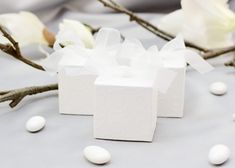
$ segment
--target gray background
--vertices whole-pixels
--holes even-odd
[[[209,61],[217,68],[213,72],[202,75],[189,68],[187,71],[184,118],[180,119],[168,118],[160,118],[157,122],[157,127],[153,143],[133,142],[98,140],[94,139],[92,135],[92,116],[59,115],[58,111],[58,100],[56,91],[26,98],[14,109],[9,108],[7,103],[0,104],[0,167],[7,168],[74,168],[81,167],[83,168],[98,167],[89,163],[83,158],[82,151],[87,145],[98,145],[103,147],[110,151],[112,155],[112,161],[103,167],[126,168],[126,167],[135,168],[141,168],[145,167],[152,168],[169,168],[173,167],[188,168],[202,168],[213,167],[208,162],[207,157],[210,147],[218,143],[222,143],[228,145],[232,152],[230,160],[221,167],[230,168],[235,166],[235,124],[231,115],[235,112],[234,108],[235,86],[235,72],[234,68],[223,67],[223,63],[230,58],[226,56]],[[73,12],[64,9],[62,13],[47,24],[52,30],[56,31],[58,23],[63,17],[75,19],[99,26],[111,26],[117,28],[126,36],[135,37],[140,38],[146,47],[157,43],[160,47],[164,42],[134,23],[129,23],[127,17],[119,14],[112,14],[108,15],[98,14],[88,14]],[[47,73],[36,70],[2,53],[0,54],[0,90],[36,85],[41,85],[56,82],[55,78],[48,75]],[[47,121],[45,129],[35,134],[28,133],[25,129],[25,123],[30,117],[35,115],[41,115],[45,117]],[[228,92],[226,95],[219,97],[210,94],[208,90],[209,84],[215,81],[222,81],[228,84]],[[24,53],[34,59],[40,57],[33,49],[25,48]],[[143,14],[142,16],[151,21],[156,22],[160,15],[154,14]]]

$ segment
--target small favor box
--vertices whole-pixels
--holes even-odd
[[[169,70],[175,73],[175,76],[173,80],[165,93],[161,92],[158,92],[158,105],[157,116],[160,117],[183,117],[184,105],[184,96],[185,88],[186,66],[176,67],[172,67],[166,67],[161,69],[163,70],[158,73],[160,73],[165,70]],[[163,79],[161,80],[164,80],[164,76]]]
[[[95,109],[94,107],[95,89],[94,84],[95,80],[99,74],[104,71],[107,67],[112,67],[117,65],[116,57],[116,53],[119,47],[121,38],[120,36],[120,32],[114,29],[110,28],[101,28],[97,34],[95,40],[95,46],[90,49],[84,47],[84,46],[74,45],[62,48],[49,57],[47,61],[47,69],[52,69],[59,70],[58,76],[59,88],[59,103],[60,113],[67,114],[89,115],[93,115]],[[57,64],[54,63],[57,62]]]
[[[59,112],[62,114],[71,114],[88,115],[92,115],[94,111],[94,90],[95,92],[94,82],[97,76],[95,73],[83,67],[66,67],[62,69],[61,69],[58,74],[59,92]]]
[[[199,72],[203,74],[213,70],[213,67],[209,64],[199,55],[195,52],[187,49],[185,46],[183,38],[180,34],[178,36],[166,44],[161,50],[159,54],[163,61],[163,64],[158,73],[158,77],[159,81],[163,83],[161,84],[158,83],[158,86],[161,86],[167,78],[169,80],[168,84],[167,89],[159,89],[158,98],[158,109],[157,111],[158,117],[183,117],[185,84],[186,72],[187,63],[193,68]],[[170,74],[175,74],[173,79],[170,76]],[[165,90],[165,92],[161,92],[161,90]]]
[[[157,113],[156,114],[157,106],[157,97],[155,87],[155,82],[150,80],[137,80],[132,78],[128,78],[122,77],[123,78],[98,77],[95,83],[96,94],[95,103],[94,124],[94,137],[101,139],[123,140],[136,141],[152,141],[154,133],[156,127]]]

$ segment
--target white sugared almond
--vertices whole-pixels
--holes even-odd
[[[235,113],[231,116],[233,117],[233,121],[235,121]]]
[[[111,156],[109,152],[105,149],[101,147],[97,146],[87,146],[83,151],[84,157],[89,161],[94,164],[104,164],[110,161],[111,160]]]
[[[40,116],[36,116],[32,117],[27,121],[26,126],[26,130],[30,132],[35,132],[39,131],[44,128],[46,121],[44,117]]]
[[[210,149],[208,157],[210,163],[214,165],[219,165],[224,163],[229,159],[230,155],[230,150],[226,145],[220,144],[218,144],[214,146]]]
[[[225,83],[221,82],[215,82],[211,84],[210,87],[210,92],[215,95],[224,95],[227,91],[227,87]]]

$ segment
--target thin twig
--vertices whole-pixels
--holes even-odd
[[[225,63],[225,66],[230,66],[235,67],[235,55],[234,55],[232,60],[230,60],[230,61]]]
[[[16,42],[10,34],[6,31],[4,29],[1,25],[0,28],[0,30],[3,34],[4,38],[5,36],[13,46],[16,52],[17,57],[18,56],[21,56],[21,54],[18,42]]]
[[[230,66],[235,67],[235,63],[232,59],[231,61],[225,63],[225,66]]]
[[[58,84],[50,84],[52,85],[38,86],[28,87],[24,88],[5,91],[0,92],[0,102],[11,101],[9,105],[9,106],[13,108],[14,107],[25,97],[27,96],[45,92],[58,89]],[[31,61],[22,56],[21,53],[20,49],[18,44],[10,34],[0,25],[0,31],[2,32],[3,36],[7,38],[11,44],[0,44],[0,50],[25,63],[33,67],[34,68],[45,71],[43,67],[42,66]],[[51,42],[53,42],[53,39],[51,39]],[[52,37],[51,35],[50,39]]]
[[[100,27],[96,28],[95,28],[92,26],[86,23],[83,23],[85,26],[89,28],[92,34],[93,34],[97,33],[100,29]]]
[[[9,105],[12,108],[19,104],[22,99],[27,96],[54,90],[58,90],[58,84],[52,84],[50,85],[40,86],[36,86],[23,88],[0,92],[0,102],[11,101]],[[0,50],[21,61],[33,67],[34,68],[45,71],[45,70],[42,66],[31,61],[22,56],[21,53],[20,49],[18,44],[10,34],[0,25],[0,31],[2,32],[3,36],[7,38],[11,44],[0,44]],[[50,32],[46,29],[43,29],[43,34],[48,42],[49,46],[53,46],[53,44],[55,41],[54,34]],[[99,31],[99,28],[94,28],[86,23],[87,28],[88,26],[91,31],[93,35],[94,34]]]
[[[49,84],[51,85],[39,86],[28,87],[17,89],[1,92],[0,93],[0,103],[3,102],[7,101],[11,101],[9,105],[13,108],[14,107],[25,97],[28,96],[49,91],[56,90],[58,89],[58,84]]]
[[[26,64],[31,66],[37,69],[45,71],[45,69],[40,65],[22,56],[18,43],[19,42],[16,42],[12,36],[0,25],[0,32],[2,32],[3,36],[7,38],[11,44],[0,44],[0,50],[1,50],[6,53]]]
[[[100,2],[106,7],[108,7],[118,12],[124,13],[130,17],[130,21],[134,21],[140,25],[141,26],[148,30],[159,37],[168,41],[175,37],[174,36],[168,33],[163,30],[159,29],[158,27],[154,25],[142,18],[130,11],[121,5],[112,0],[97,0]],[[199,46],[190,42],[186,42],[188,41],[185,42],[186,46],[199,50],[201,54],[204,59],[208,59],[216,57],[227,53],[235,51],[235,46],[225,47],[227,48],[215,49],[207,49]]]
[[[130,21],[134,21],[138,23],[138,24],[151,32],[156,35],[168,41],[174,38],[174,36],[160,29],[156,26],[154,25],[142,18],[130,11],[123,6],[117,3],[112,0],[97,0],[100,2],[105,6],[110,8],[114,10],[125,14],[129,16],[130,17]],[[185,42],[186,46],[193,48],[194,48],[200,51],[207,52],[208,50],[208,49],[198,46],[190,42]]]
[[[217,49],[214,49],[204,53],[202,53],[202,55],[204,59],[208,59],[216,57],[230,52],[234,52],[235,50],[235,46],[231,46],[229,47]]]
[[[9,93],[9,91],[2,91],[1,93],[0,91],[0,95],[3,95]]]

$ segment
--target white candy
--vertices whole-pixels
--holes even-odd
[[[214,146],[210,149],[208,158],[210,163],[216,165],[222,164],[228,160],[230,156],[230,149],[226,146],[222,144],[219,144]]]
[[[215,82],[211,84],[210,87],[210,92],[215,95],[222,95],[226,93],[227,91],[227,87],[225,83],[221,82]]]
[[[92,163],[97,164],[104,164],[110,161],[111,160],[111,156],[109,152],[105,149],[98,146],[88,146],[84,149],[83,153],[85,158]]]
[[[233,121],[235,121],[235,113],[231,116],[233,117]]]
[[[44,118],[40,116],[33,116],[35,117],[31,117],[27,122],[26,125],[26,129],[30,132],[35,132],[39,131],[43,128],[44,128],[46,122],[45,118]]]

